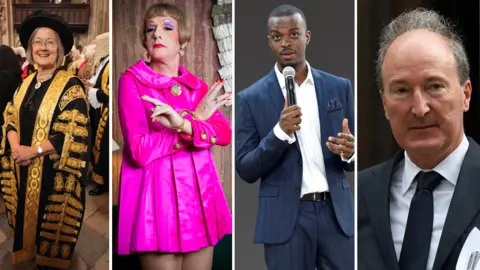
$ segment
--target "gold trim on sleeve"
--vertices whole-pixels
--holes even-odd
[[[85,92],[81,86],[79,85],[75,85],[71,87],[63,94],[63,95],[59,103],[59,107],[61,111],[71,102],[74,100],[81,98],[81,99],[85,100],[86,103],[88,103]]]
[[[86,137],[88,136],[88,130],[84,127],[78,126],[77,125],[73,131],[73,135],[77,136]],[[54,131],[59,132],[65,133],[68,131],[69,127],[67,124],[56,122],[53,126]]]
[[[94,165],[98,164],[101,148],[101,142],[103,138],[104,132],[107,127],[107,123],[109,115],[109,111],[108,107],[107,107],[103,109],[102,116],[99,121],[98,128],[96,134],[95,145],[92,151],[94,160]]]
[[[70,122],[73,119],[77,122],[81,124],[86,125],[88,122],[88,117],[81,113],[80,113],[76,110],[64,110],[58,117],[58,119],[63,120]],[[79,90],[83,91],[82,89]]]
[[[92,172],[92,178],[91,176],[92,181],[93,181],[98,184],[102,185],[104,184],[104,180],[102,176],[94,172]]]
[[[103,92],[107,95],[109,95],[109,76],[110,66],[110,62],[108,62],[105,67],[102,76],[102,88]]]

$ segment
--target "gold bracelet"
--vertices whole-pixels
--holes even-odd
[[[178,133],[182,132],[183,128],[185,124],[185,119],[182,118],[183,121],[182,122],[180,126],[176,128],[172,128],[178,132]]]
[[[189,111],[191,112],[189,112],[192,117],[196,120],[200,120],[199,119],[198,115],[193,112]]]
[[[180,111],[179,110],[179,115],[182,117],[186,116],[187,114],[192,116],[195,120],[199,120],[199,119],[198,115],[191,111],[184,109]]]

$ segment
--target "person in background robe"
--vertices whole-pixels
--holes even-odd
[[[90,104],[90,115],[92,123],[92,160],[93,170],[91,176],[92,181],[95,183],[95,187],[89,191],[89,195],[94,196],[100,195],[108,191],[109,185],[109,137],[109,73],[110,69],[109,60],[109,33],[104,33],[96,37],[95,44],[95,62],[96,70],[95,74],[89,81],[89,85],[93,85],[88,90],[88,97]]]

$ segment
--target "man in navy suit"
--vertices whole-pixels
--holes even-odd
[[[466,136],[463,123],[464,113],[469,110],[473,86],[469,78],[469,65],[466,51],[461,40],[445,18],[431,10],[417,9],[402,14],[385,27],[380,38],[377,66],[377,80],[385,114],[390,124],[394,138],[401,148],[394,157],[387,161],[358,173],[358,270],[365,270],[430,270],[477,269],[466,267],[475,256],[475,251],[480,251],[480,241],[469,235],[480,228],[480,147],[473,139]],[[465,245],[467,240],[472,241],[473,246]],[[456,267],[458,263],[466,265]]]
[[[311,33],[307,29],[305,17],[302,11],[290,5],[277,6],[271,13],[268,22],[268,43],[276,58],[275,67],[270,73],[239,93],[236,98],[236,168],[240,177],[248,183],[253,183],[260,179],[258,214],[254,243],[264,243],[266,264],[270,270],[354,269],[354,209],[350,185],[343,170],[354,171],[354,145],[354,108],[353,93],[350,81],[312,68],[305,59],[305,50],[310,40]],[[295,68],[295,88],[297,105],[289,106],[286,96],[285,80],[281,72],[286,65]]]

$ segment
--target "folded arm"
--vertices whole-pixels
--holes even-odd
[[[149,128],[150,115],[146,113],[143,101],[137,87],[133,76],[128,74],[122,75],[119,84],[118,96],[119,112],[119,118],[122,131],[125,140],[125,144],[132,158],[136,165],[142,167],[157,159],[184,149],[187,145],[174,130],[165,128],[151,132]]]

